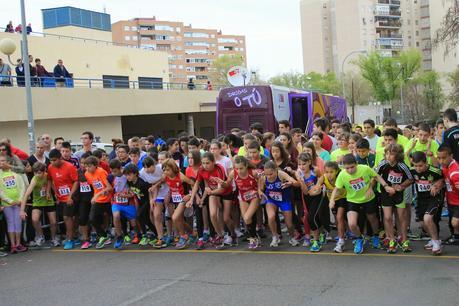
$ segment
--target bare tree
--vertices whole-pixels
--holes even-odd
[[[455,48],[459,41],[459,0],[454,0],[450,7],[449,7],[445,16],[444,17],[440,27],[436,32],[433,41],[433,47],[436,48],[440,45],[444,45],[445,49],[445,55]],[[440,5],[439,3],[435,5]]]

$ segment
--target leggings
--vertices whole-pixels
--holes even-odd
[[[146,231],[147,226],[151,231],[155,233],[155,235],[157,234],[155,226],[151,223],[150,216],[150,206],[149,202],[145,202],[140,204],[137,210],[137,218],[136,218],[140,228],[142,234],[146,234],[147,230]],[[167,209],[168,208],[164,207],[166,211]]]
[[[89,202],[85,202],[81,201],[79,204],[78,209],[79,207],[79,224],[80,226],[84,226],[88,225],[89,218],[91,207],[91,203]]]
[[[92,205],[91,204],[90,215],[90,221],[92,225],[95,229],[97,233],[100,237],[106,237],[107,235],[106,231],[103,229],[104,219],[104,215],[106,214],[110,215],[111,211],[111,204],[109,203],[97,203]]]
[[[329,220],[327,220],[327,213],[328,207],[323,199],[321,194],[314,196],[305,196],[305,202],[307,206],[308,216],[308,220],[311,231],[315,231],[322,227],[326,227],[325,226]]]
[[[6,206],[3,211],[7,221],[7,231],[10,233],[20,233],[22,230],[22,224],[19,213],[20,213],[20,207],[19,205],[15,205],[13,206]]]

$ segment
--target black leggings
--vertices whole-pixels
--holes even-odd
[[[312,231],[316,231],[322,227],[324,227],[328,224],[329,226],[329,215],[328,211],[329,211],[328,207],[323,199],[321,194],[314,196],[305,196],[304,199],[308,209],[309,214],[308,217],[309,224]],[[328,216],[328,221],[327,219]]]
[[[141,233],[145,234],[147,230],[146,229],[147,227],[156,234],[157,234],[155,226],[151,223],[150,216],[150,204],[147,202],[145,202],[140,204],[137,210],[137,221],[139,225]]]
[[[91,203],[86,201],[87,202],[80,202],[79,205],[79,224],[80,226],[84,226],[88,225],[90,212],[91,210]]]
[[[104,217],[105,215],[109,215],[110,217],[111,211],[111,204],[109,203],[97,203],[91,205],[90,214],[90,221],[92,225],[95,229],[99,237],[106,237],[107,235],[106,231],[103,228],[104,221]]]

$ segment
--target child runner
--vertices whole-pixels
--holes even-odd
[[[430,241],[423,247],[426,249],[431,250],[433,255],[440,255],[442,251],[441,242],[439,238],[439,224],[441,209],[444,199],[444,195],[442,191],[443,182],[444,182],[441,170],[428,164],[426,154],[423,152],[414,152],[412,155],[412,160],[413,168],[411,171],[415,181],[415,185],[417,196],[417,213],[423,227],[430,236]]]
[[[346,219],[347,205],[346,194],[345,190],[341,190],[337,193],[333,199],[335,201],[331,201],[332,197],[332,193],[335,187],[336,178],[340,172],[340,168],[336,162],[330,162],[330,161],[325,164],[324,180],[324,184],[329,201],[329,206],[335,216],[337,225],[338,236],[338,240],[334,249],[335,252],[340,253],[344,252],[345,243]]]
[[[369,166],[370,168],[374,168],[375,164],[375,154],[370,152],[370,145],[369,141],[365,138],[361,138],[363,139],[358,140],[356,144],[356,153],[355,155],[357,163]]]
[[[294,228],[292,220],[292,212],[291,193],[290,186],[295,185],[299,186],[298,182],[283,171],[279,169],[275,162],[270,161],[265,164],[263,176],[261,177],[258,192],[261,198],[266,199],[266,207],[268,215],[268,221],[272,234],[272,241],[270,246],[277,247],[280,241],[276,219],[277,212],[280,209],[285,218],[285,222],[287,226],[290,238],[289,243],[293,246],[299,245],[299,241],[294,236]]]
[[[56,219],[56,211],[54,202],[50,193],[51,192],[47,177],[47,168],[46,164],[37,161],[32,167],[34,175],[23,198],[22,198],[20,215],[23,221],[27,216],[25,209],[27,200],[32,193],[33,196],[32,207],[32,223],[36,233],[35,240],[35,245],[42,247],[45,241],[42,229],[41,218],[42,214],[46,214],[48,218],[51,232],[51,240],[54,247],[60,245],[56,239],[57,224]]]
[[[331,154],[330,156],[330,160],[337,162],[342,168],[343,164],[342,161],[344,156],[347,154],[353,153],[349,150],[349,142],[350,134],[348,133],[343,133],[343,134],[337,137],[338,145],[338,149],[334,150]]]
[[[21,240],[22,224],[20,216],[21,202],[25,194],[26,188],[23,178],[19,174],[12,172],[10,163],[6,156],[0,155],[0,181],[0,193],[1,205],[0,209],[4,214],[6,218],[8,235],[11,245],[11,253],[23,252],[27,251],[27,247],[21,245]]]
[[[387,253],[395,253],[397,249],[397,243],[395,238],[393,221],[394,207],[396,208],[397,221],[397,230],[399,235],[401,235],[401,242],[400,246],[404,252],[411,252],[410,242],[407,237],[407,231],[408,227],[406,215],[406,205],[403,192],[406,188],[410,187],[413,182],[413,178],[407,165],[403,162],[404,158],[404,151],[402,146],[397,144],[392,144],[385,148],[385,159],[376,168],[375,172],[380,175],[389,186],[381,190],[381,204],[383,208],[384,222],[384,227],[389,243]]]
[[[81,249],[87,249],[91,247],[92,243],[96,243],[97,239],[97,234],[95,234],[91,240],[90,237],[90,227],[88,226],[91,207],[91,200],[94,194],[91,186],[88,182],[85,175],[86,170],[85,166],[85,162],[88,157],[93,154],[90,152],[86,152],[81,155],[80,162],[80,167],[78,170],[78,178],[79,186],[73,195],[73,199],[74,203],[77,203],[78,211],[79,228],[81,233],[82,237]]]
[[[320,158],[326,162],[330,160],[330,153],[322,147],[323,141],[323,136],[322,132],[314,132],[312,135],[311,140],[310,140],[314,145],[316,152],[319,156]]]
[[[335,188],[332,193],[329,205],[334,208],[338,192],[345,188],[348,205],[348,211],[347,215],[348,225],[353,234],[359,237],[354,242],[354,253],[359,254],[363,252],[366,239],[360,230],[358,224],[359,214],[365,214],[369,221],[373,230],[373,233],[377,233],[379,225],[378,219],[376,214],[377,208],[375,197],[372,187],[372,181],[375,177],[383,188],[394,195],[395,191],[377,174],[370,167],[363,165],[357,165],[355,158],[352,154],[348,154],[343,157],[343,166],[345,170],[340,172],[335,183]],[[377,234],[372,236],[372,245],[375,249],[380,247],[379,238]]]

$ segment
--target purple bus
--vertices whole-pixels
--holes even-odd
[[[339,97],[312,92],[308,92],[284,87],[269,85],[263,85],[259,86],[247,86],[226,88],[221,90],[217,99],[216,120],[217,124],[217,135],[230,133],[231,129],[238,128],[248,131],[251,124],[258,122],[262,124],[266,131],[276,132],[277,128],[278,122],[282,120],[288,120],[293,128],[300,128],[309,135],[312,133],[313,123],[314,120],[321,117],[326,117],[330,119],[337,119],[343,122],[347,121],[347,111],[345,99]]]

